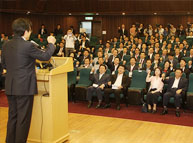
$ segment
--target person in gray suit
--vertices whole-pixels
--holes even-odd
[[[99,66],[99,73],[93,74],[94,72],[94,67],[92,70],[90,74],[90,77],[89,77],[93,84],[93,85],[88,88],[87,91],[87,99],[89,103],[88,102],[88,107],[89,109],[92,105],[92,98],[94,92],[97,95],[99,103],[98,104],[96,107],[96,108],[100,108],[101,107],[102,99],[102,92],[103,92],[105,87],[107,87],[108,82],[110,79],[110,75],[105,73],[106,71],[106,67],[107,69],[106,65],[103,64]]]
[[[54,46],[56,39],[52,36],[48,37],[48,45],[46,51],[42,51],[36,47],[35,43],[28,41],[32,31],[32,23],[27,19],[22,18],[18,18],[12,23],[12,27],[14,35],[13,39],[7,42],[3,45],[2,52],[2,64],[3,68],[7,71],[6,75],[5,88],[5,92],[7,96],[9,107],[9,115],[8,119],[7,128],[6,143],[26,143],[30,126],[32,111],[34,94],[37,94],[37,82],[36,78],[35,67],[36,59],[46,61],[50,59],[55,50],[55,46]]]
[[[181,100],[180,102],[181,98],[183,103],[185,100],[185,95],[187,91],[188,87],[188,80],[186,78],[182,77],[182,73],[183,73],[181,69],[179,68],[177,68],[175,72],[175,77],[169,77],[169,79],[166,79],[164,74],[162,75],[162,79],[165,79],[164,82],[164,83],[168,84],[167,90],[165,94],[163,96],[163,106],[164,108],[161,114],[162,115],[164,115],[168,113],[168,111],[167,107],[170,97],[174,97],[174,101],[175,103],[176,109],[175,113],[177,117],[180,117],[180,111],[179,111],[181,104]]]

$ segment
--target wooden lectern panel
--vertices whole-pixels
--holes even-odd
[[[51,71],[49,72],[38,70],[37,73],[38,95],[34,95],[34,101],[32,117],[31,125],[29,134],[28,139],[28,143],[61,143],[67,140],[69,136],[68,129],[68,100],[67,71],[72,71],[73,69],[72,59],[70,58],[65,58],[65,59],[63,63],[61,62],[63,58],[61,59],[54,59],[56,60],[60,60],[60,65]],[[67,66],[66,67],[65,69],[65,65],[67,64],[72,64]],[[49,95],[47,96],[42,96],[44,95]],[[64,62],[66,61],[69,63]]]

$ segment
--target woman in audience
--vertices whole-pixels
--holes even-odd
[[[169,76],[172,71],[170,69],[170,63],[167,59],[167,61],[165,61],[164,66],[162,72],[164,75],[165,73],[165,77],[169,77]]]
[[[146,78],[146,82],[150,82],[150,86],[149,90],[147,94],[147,98],[148,110],[149,114],[151,111],[152,113],[156,113],[157,111],[156,106],[157,108],[158,97],[161,96],[161,93],[163,89],[164,84],[163,84],[161,76],[161,70],[160,68],[156,68],[155,71],[154,76],[150,76],[151,71],[149,71],[147,76]],[[153,104],[153,111],[151,105]]]

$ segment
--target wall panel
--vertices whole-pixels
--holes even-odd
[[[124,16],[120,15],[122,16],[98,16],[94,17],[95,22],[96,21],[101,21],[102,23],[102,30],[103,30],[107,31],[107,35],[103,35],[103,40],[106,40],[111,38],[114,36],[118,36],[117,28],[122,24],[126,24],[126,28],[128,31],[132,24],[137,22],[139,23],[143,23],[146,27],[148,24],[152,24],[155,27],[156,24],[162,24],[165,26],[169,23],[171,23],[177,26],[182,23],[185,27],[188,21],[192,22],[193,24],[193,16],[189,15],[189,16],[185,15],[173,16],[162,16],[158,15],[134,16]],[[61,24],[62,28],[65,32],[71,25],[74,26],[76,32],[78,32],[79,24],[80,21],[84,21],[84,16],[68,16],[56,15],[58,16],[52,15],[39,15],[41,14],[32,15],[16,14],[0,13],[0,33],[5,33],[10,35],[12,33],[11,26],[12,21],[16,18],[21,17],[25,17],[30,18],[33,24],[33,33],[37,33],[42,23],[45,24],[48,31],[49,32],[53,31],[57,24]]]

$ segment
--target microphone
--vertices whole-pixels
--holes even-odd
[[[52,62],[50,62],[53,68],[52,69],[56,68],[56,63],[54,58],[52,56],[51,59]]]

